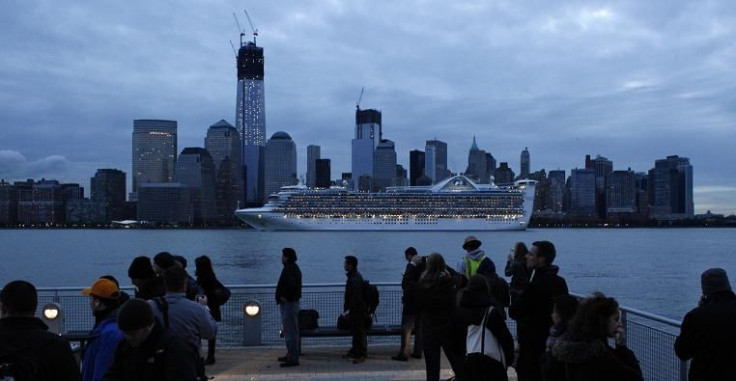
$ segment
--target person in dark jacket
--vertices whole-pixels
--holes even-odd
[[[195,258],[195,274],[197,282],[207,300],[207,306],[210,313],[216,322],[220,322],[222,318],[220,306],[216,303],[215,290],[222,285],[215,275],[211,260],[208,256],[204,255]],[[215,364],[216,337],[208,341],[208,353],[204,363],[207,365]]]
[[[422,274],[416,290],[416,296],[421,312],[423,341],[422,345],[424,354],[427,381],[436,381],[440,379],[440,370],[441,350],[443,350],[458,380],[462,380],[463,362],[464,355],[462,345],[457,343],[462,341],[465,337],[459,337],[452,329],[451,317],[455,309],[457,290],[454,279],[447,267],[441,254],[434,253],[428,256],[426,269]]]
[[[568,294],[568,288],[565,279],[557,275],[559,268],[552,264],[557,254],[554,245],[548,241],[536,241],[532,246],[527,256],[527,268],[531,269],[530,283],[520,295],[516,303],[511,305],[509,309],[509,314],[511,318],[517,321],[517,328],[519,347],[519,355],[516,368],[519,381],[536,381],[541,380],[541,358],[545,351],[545,343],[552,323],[551,316],[554,298],[560,295]]]
[[[118,316],[118,326],[124,332],[125,337],[118,346],[113,362],[103,380],[108,381],[193,381],[197,380],[196,364],[198,357],[195,348],[168,332],[154,317],[153,310],[145,300],[139,299],[131,299],[122,306]]]
[[[615,299],[606,297],[599,292],[581,302],[575,315],[571,321],[568,332],[557,339],[552,349],[553,356],[565,364],[565,381],[643,381],[642,374],[637,359],[632,351],[625,346],[626,341],[625,330],[619,323],[620,315],[619,306]],[[615,348],[611,348],[607,342],[607,338],[615,338]]]
[[[408,361],[411,347],[410,344],[412,333],[414,331],[414,349],[410,356],[417,358],[422,358],[422,343],[421,326],[419,312],[419,307],[416,302],[416,297],[411,293],[415,289],[420,277],[426,266],[426,259],[418,254],[414,247],[408,247],[405,251],[405,258],[408,262],[402,277],[402,318],[401,322],[402,328],[401,342],[399,352],[392,359],[398,361]]]
[[[507,380],[507,368],[510,364],[514,355],[514,340],[504,320],[504,314],[500,311],[504,308],[498,304],[491,295],[490,290],[485,277],[478,273],[469,279],[467,288],[461,293],[459,306],[453,314],[453,324],[459,328],[459,332],[467,332],[468,326],[473,325],[479,326],[489,308],[493,307],[490,311],[485,327],[489,329],[500,345],[500,352],[504,355],[505,364],[487,356],[466,355],[464,366],[464,380]],[[466,353],[469,348],[465,348]]]
[[[80,371],[68,342],[57,335],[47,331],[48,327],[39,319],[35,317],[38,300],[36,288],[30,283],[19,279],[5,285],[0,293],[0,356],[4,360],[23,358],[33,363],[27,365],[37,368],[35,375],[38,379],[52,380],[75,381],[80,380]],[[24,363],[17,366],[23,367]]]
[[[286,356],[279,358],[281,367],[299,366],[299,329],[298,318],[300,307],[300,303],[302,284],[302,275],[299,267],[296,263],[297,259],[297,254],[293,248],[286,247],[282,249],[282,260],[283,268],[277,284],[275,295],[276,303],[279,305],[287,351]]]
[[[368,318],[366,303],[364,299],[364,281],[362,275],[357,271],[358,261],[355,256],[350,255],[345,257],[344,268],[346,272],[347,278],[344,297],[344,311],[342,315],[349,318],[352,337],[352,343],[351,348],[344,357],[353,359],[353,364],[361,363],[365,361],[367,354],[367,331],[366,322]]]
[[[680,334],[677,338],[674,346],[676,355],[683,360],[691,360],[689,374],[690,381],[711,380],[726,380],[735,378],[736,350],[736,296],[732,290],[726,271],[720,268],[712,268],[702,273],[701,278],[702,293],[698,306],[686,314],[683,321]]]
[[[146,299],[146,300],[165,295],[166,290],[163,278],[157,276],[152,266],[150,258],[146,256],[140,256],[135,258],[129,267],[128,271],[128,275],[135,288],[134,298]]]
[[[523,290],[529,285],[529,271],[526,266],[526,255],[528,252],[526,245],[522,242],[517,242],[509,254],[505,268],[505,276],[511,278],[510,287],[511,304],[514,304]]]
[[[112,362],[117,348],[124,336],[117,326],[117,310],[119,306],[119,300],[120,292],[117,284],[108,278],[100,278],[92,284],[91,288],[82,290],[82,295],[88,295],[90,299],[90,306],[95,319],[95,324],[92,332],[93,337],[84,348],[81,358],[82,362],[82,381],[98,381],[102,379]]]
[[[192,277],[187,271],[187,284],[186,295],[187,299],[191,300],[196,301],[197,296],[204,295],[204,291],[199,285],[194,277]],[[173,258],[176,264],[186,270],[188,262],[184,256],[178,255],[174,255]]]
[[[551,317],[553,322],[549,335],[546,341],[546,351],[543,356],[541,362],[542,375],[544,381],[565,381],[565,365],[555,357],[551,351],[554,345],[559,338],[567,332],[569,323],[575,314],[577,310],[579,303],[578,299],[574,296],[568,294],[564,294],[555,298]]]

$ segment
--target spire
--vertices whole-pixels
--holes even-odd
[[[472,147],[471,145],[470,151],[478,151],[479,149],[476,143],[476,138],[474,134],[473,140]]]

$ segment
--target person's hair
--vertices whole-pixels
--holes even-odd
[[[174,264],[174,258],[172,254],[164,251],[165,252],[160,252],[154,256],[153,260],[155,264],[165,270],[173,266]]]
[[[297,260],[297,256],[296,252],[293,248],[287,247],[286,247],[282,249],[282,255],[286,257],[290,262],[296,262]]]
[[[490,295],[490,288],[487,280],[485,276],[481,274],[475,274],[469,278],[466,290],[465,288],[466,292],[484,295]]]
[[[420,278],[420,283],[428,288],[437,283],[440,277],[447,274],[445,261],[442,255],[438,253],[432,253],[427,257],[427,261],[426,268],[422,274]]]
[[[213,283],[216,279],[211,260],[207,255],[203,255],[195,258],[195,276],[197,277],[197,281],[200,285],[205,286]]]
[[[578,298],[568,294],[564,294],[556,297],[553,301],[553,305],[561,319],[564,324],[568,324],[575,314],[579,305],[579,301]]]
[[[350,255],[346,256],[345,257],[345,261],[349,266],[350,264],[353,268],[357,268],[358,264],[358,260],[357,257]]]
[[[184,256],[178,255],[174,255],[173,257],[174,261],[178,263],[182,268],[186,269],[188,263],[186,258]]]
[[[608,318],[619,311],[619,304],[614,298],[606,297],[603,293],[597,292],[585,299],[580,303],[576,312],[569,324],[568,333],[573,341],[577,341],[592,342],[598,340],[605,340],[608,335],[607,328]]]
[[[405,256],[414,256],[418,254],[417,250],[413,247],[408,247],[405,251]]]
[[[0,293],[0,302],[2,305],[2,310],[3,314],[14,316],[30,316],[34,315],[38,304],[38,298],[37,291],[34,285],[26,281],[20,280],[14,280],[5,285]]]
[[[551,265],[556,257],[556,250],[554,245],[549,241],[535,241],[532,245],[537,247],[538,251],[538,257],[542,257],[546,259],[546,265]]]
[[[152,308],[145,300],[139,299],[130,299],[122,305],[117,317],[117,321],[119,329],[124,332],[131,332],[154,324],[154,314]]]
[[[514,251],[514,261],[517,262],[525,263],[526,259],[525,257],[528,252],[528,250],[526,246],[523,242],[518,242],[515,244]]]
[[[182,267],[178,266],[172,266],[164,271],[163,276],[167,291],[174,292],[178,292],[186,289],[188,279],[188,275],[186,271]]]

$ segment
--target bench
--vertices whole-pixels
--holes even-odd
[[[336,327],[319,327],[314,329],[300,329],[300,337],[341,337],[352,336],[350,329],[339,329]],[[401,335],[401,325],[397,324],[374,324],[367,331],[367,336],[390,336]]]

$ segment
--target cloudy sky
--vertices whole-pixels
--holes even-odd
[[[81,1],[5,0],[0,17],[0,177],[8,181],[46,177],[88,186],[96,168],[119,168],[130,174],[132,121],[141,118],[173,119],[179,122],[179,147],[202,146],[207,127],[223,118],[234,124],[236,82],[235,59],[229,40],[237,46],[239,33],[232,13],[251,37],[245,7],[259,32],[258,44],[264,46],[267,136],[281,130],[290,134],[298,146],[300,175],[305,173],[306,145],[320,144],[323,156],[332,159],[332,178],[350,170],[350,142],[354,133],[354,108],[362,87],[366,87],[360,106],[383,111],[384,137],[395,141],[400,165],[408,166],[409,150],[424,149],[424,141],[435,138],[448,142],[450,170],[463,172],[474,135],[480,147],[519,171],[519,153],[528,146],[533,170],[583,168],[585,154],[605,156],[614,162],[614,169],[650,170],[657,159],[676,154],[689,158],[694,167],[696,212],[736,213],[736,127],[736,3],[724,1],[566,1],[240,1]]]

